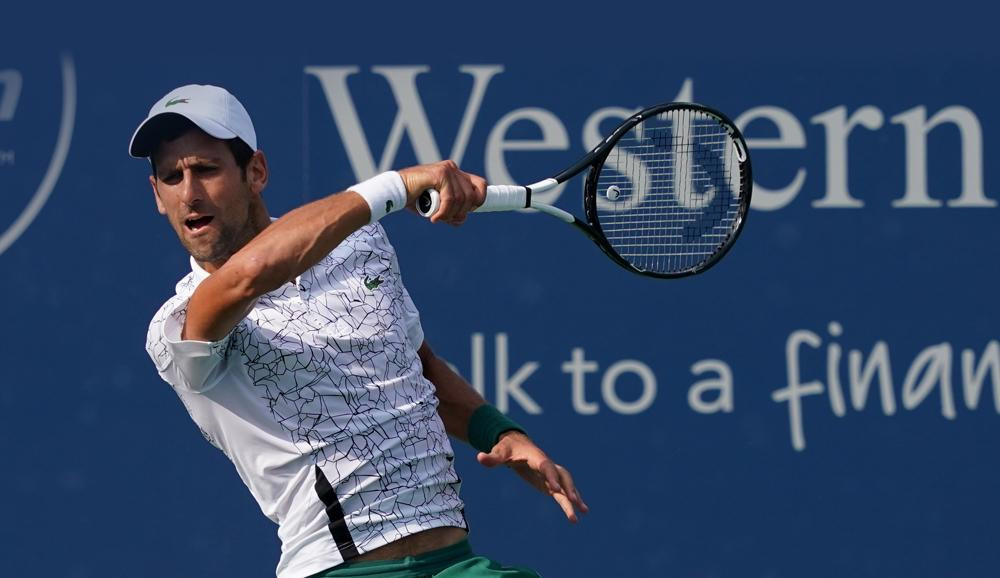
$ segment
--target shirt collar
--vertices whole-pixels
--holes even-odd
[[[195,282],[199,283],[209,276],[210,274],[203,269],[194,259],[193,257],[189,257],[190,262]]]

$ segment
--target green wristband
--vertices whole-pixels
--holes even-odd
[[[501,434],[507,431],[515,430],[522,433],[526,433],[522,427],[489,404],[484,404],[475,410],[469,421],[468,430],[468,439],[471,446],[484,453],[489,453],[498,441]]]

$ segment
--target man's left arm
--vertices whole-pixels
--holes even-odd
[[[486,443],[493,445],[489,450],[479,442],[480,453],[476,456],[479,463],[487,467],[507,465],[538,490],[553,497],[571,522],[578,522],[577,512],[586,513],[589,509],[581,497],[568,470],[550,459],[525,433],[516,429],[508,429]],[[466,443],[470,443],[470,425],[476,420],[488,419],[495,412],[470,384],[433,353],[425,340],[418,351],[423,367],[423,374],[435,387],[440,403],[438,412],[449,435]]]

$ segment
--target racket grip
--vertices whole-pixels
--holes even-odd
[[[485,202],[481,206],[475,209],[476,212],[506,211],[528,208],[528,201],[527,188],[514,185],[491,185],[486,188]],[[434,214],[440,207],[440,193],[435,189],[426,189],[417,200],[416,207],[419,214],[428,218]]]

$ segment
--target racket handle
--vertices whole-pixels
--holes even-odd
[[[492,185],[486,187],[486,196],[483,205],[475,209],[476,212],[507,211],[526,208],[529,206],[527,188],[513,185]],[[434,214],[440,207],[440,193],[435,189],[426,189],[417,200],[416,207],[419,214],[428,218]]]

